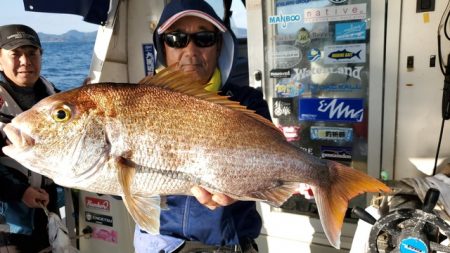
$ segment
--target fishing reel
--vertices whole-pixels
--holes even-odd
[[[440,192],[434,188],[430,188],[427,192],[421,209],[405,208],[392,211],[386,215],[377,220],[370,214],[360,207],[353,208],[352,212],[359,218],[373,225],[369,237],[369,249],[371,253],[429,253],[438,251],[443,252],[450,252],[450,246],[441,245],[440,243],[446,238],[450,238],[450,226],[442,219],[433,212],[433,210],[439,198]]]

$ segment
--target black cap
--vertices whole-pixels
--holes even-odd
[[[23,46],[33,46],[41,49],[41,44],[38,36],[36,32],[31,28],[27,26],[23,25],[14,24],[12,25],[8,25],[0,26],[0,48],[3,48],[7,50],[11,50]]]

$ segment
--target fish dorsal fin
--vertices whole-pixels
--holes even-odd
[[[238,102],[230,100],[227,96],[218,95],[219,92],[213,92],[205,90],[205,85],[191,76],[177,69],[175,64],[160,71],[155,75],[146,77],[139,82],[138,84],[155,86],[189,95],[197,98],[227,107],[234,110],[239,111],[252,118],[276,130],[284,138],[283,134],[272,122],[250,110]]]

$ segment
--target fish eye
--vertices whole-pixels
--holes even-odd
[[[60,122],[62,123],[66,122],[71,119],[72,113],[71,114],[71,110],[68,106],[62,105],[63,106],[58,106],[53,109],[52,113],[52,117],[56,122]]]

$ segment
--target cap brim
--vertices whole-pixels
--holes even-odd
[[[215,26],[222,32],[226,32],[227,28],[221,23],[211,16],[203,12],[196,10],[187,10],[178,13],[174,15],[164,22],[157,30],[158,34],[162,34],[163,33],[174,23],[181,18],[188,16],[195,16],[203,19],[211,23]]]
[[[37,48],[41,48],[41,45],[38,43],[34,41],[27,39],[19,39],[12,41],[5,44],[0,47],[3,48],[7,50],[12,50],[22,46],[33,46]]]

